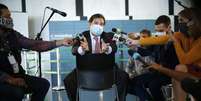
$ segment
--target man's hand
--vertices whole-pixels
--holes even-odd
[[[23,78],[16,78],[9,76],[7,80],[6,81],[8,84],[16,86],[21,87],[27,88],[27,85]]]
[[[110,44],[109,43],[105,43],[103,39],[101,39],[102,46],[101,53],[104,53],[108,51],[109,50],[109,46]]]
[[[159,64],[155,63],[154,63],[152,64],[147,68],[152,68],[156,70],[160,69],[161,68],[163,67]]]
[[[57,40],[56,43],[57,46],[69,46],[73,44],[73,42],[72,38],[65,38],[61,40]]]
[[[128,38],[127,43],[128,48],[132,49],[136,49],[139,45],[139,40],[135,40]]]
[[[83,38],[84,40],[79,42],[81,42],[81,44],[80,45],[84,51],[89,51],[88,43],[85,37]]]

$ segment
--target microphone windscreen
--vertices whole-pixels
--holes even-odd
[[[135,52],[133,55],[134,60],[135,59],[138,59],[141,55],[139,53]]]
[[[117,29],[116,28],[112,28],[112,32],[117,32]]]
[[[128,50],[128,55],[132,57],[135,51],[131,49]]]

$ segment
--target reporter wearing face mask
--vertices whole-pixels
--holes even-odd
[[[160,41],[156,40],[155,39],[168,36],[170,31],[172,33],[170,23],[171,22],[169,17],[165,15],[162,15],[158,17],[155,22],[155,28],[156,34],[153,35],[153,36],[141,38],[138,41],[144,40],[142,41],[145,43],[146,40],[146,44],[140,44],[142,46],[151,46],[150,54],[154,58],[154,62],[155,62],[164,66],[170,69],[174,69],[174,68],[178,63],[178,62],[174,48],[173,44],[169,42],[166,43],[168,44],[150,44],[155,42],[151,42],[153,41],[157,41],[154,43],[156,43]],[[161,73],[155,72],[156,71],[151,71],[146,73],[145,73],[132,79],[129,85],[129,90],[128,88],[129,93],[130,93],[134,94],[140,98],[140,101],[146,101],[151,99],[155,101],[165,101],[165,98],[162,92],[161,87],[171,83],[171,78]],[[147,92],[147,87],[150,90],[148,91]],[[144,55],[142,54],[141,54],[142,56]]]
[[[159,43],[163,44],[167,42],[168,40],[172,40],[174,43],[174,47],[176,51],[177,56],[179,60],[179,64],[175,68],[176,71],[173,71],[162,66],[157,64],[154,64],[150,67],[155,69],[173,78],[173,85],[175,101],[185,101],[186,93],[182,90],[181,85],[181,80],[182,80],[187,77],[190,78],[201,78],[201,51],[200,53],[201,47],[201,30],[200,25],[201,27],[201,22],[200,17],[201,19],[201,13],[200,9],[194,8],[185,8],[185,9],[181,11],[178,15],[179,25],[178,23],[180,32],[175,33],[171,36],[163,36],[159,39],[156,39],[158,42],[155,41],[150,44],[159,44]],[[146,39],[144,40],[135,40],[134,39],[133,44],[149,44],[147,40]]]
[[[11,14],[7,6],[3,4],[0,4],[0,101],[20,101],[24,98],[24,94],[29,93],[31,94],[31,101],[43,101],[49,89],[49,83],[47,79],[27,75],[21,65],[21,53],[22,49],[26,49],[44,52],[42,51],[47,51],[60,46],[68,46],[72,43],[72,39],[70,38],[66,38],[62,40],[50,41],[45,41],[29,39],[30,38],[25,37],[21,34],[15,30],[13,28],[13,21],[11,17]]]
[[[84,39],[74,45],[72,49],[72,54],[76,56],[80,56],[88,54],[104,54],[112,56],[114,58],[115,58],[115,54],[117,50],[116,42],[112,41],[113,35],[113,33],[108,33],[104,32],[105,20],[104,16],[101,14],[95,14],[91,16],[89,20],[89,30],[82,32],[82,34],[84,37]],[[67,94],[70,101],[76,101],[77,87],[77,81],[76,74],[76,70],[73,70],[72,72],[65,77],[64,82],[66,89]],[[125,101],[126,97],[126,93],[128,78],[128,74],[125,72],[119,69],[116,69],[117,71],[116,83],[118,88],[118,93],[120,101]]]

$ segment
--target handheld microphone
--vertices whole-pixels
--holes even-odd
[[[58,10],[50,7],[45,7],[53,11],[54,12],[59,14],[63,16],[64,17],[68,15],[64,12]]]
[[[112,28],[112,32],[114,32],[113,39],[111,39],[117,42],[122,42],[127,45],[130,45],[131,43],[131,42],[128,37],[127,34],[128,33],[123,32],[119,29],[115,28]]]
[[[84,39],[84,38],[83,34],[79,33],[76,33],[74,37],[73,36],[73,40],[83,41]]]
[[[151,65],[147,63],[142,59],[140,54],[136,52],[133,54],[133,58],[136,60],[140,61],[143,65],[142,67],[145,68]],[[158,71],[152,68],[147,69],[152,72],[158,72]]]
[[[131,57],[133,57],[133,54],[137,51],[135,51],[131,49],[128,50],[128,55]]]
[[[122,29],[116,28],[112,28],[112,32],[119,33],[127,35],[128,34],[122,31],[120,30]]]
[[[133,58],[136,60],[140,61],[143,65],[144,68],[149,66],[149,64],[148,64],[142,59],[140,54],[136,52],[133,54]]]

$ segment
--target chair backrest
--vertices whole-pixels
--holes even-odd
[[[76,58],[76,67],[81,70],[102,70],[100,71],[104,70],[108,70],[111,69],[109,70],[113,69],[113,67],[115,63],[115,59],[114,54],[108,54],[110,55],[102,54],[87,54],[85,55],[77,55]]]
[[[112,88],[112,86],[114,83],[114,74],[112,70],[108,71],[90,71],[82,70],[78,70],[78,75],[77,73],[78,79],[78,87],[83,89],[92,90],[102,90],[110,88]]]
[[[106,89],[111,88],[114,83],[115,75],[114,71],[116,71],[112,68],[114,68],[115,61],[114,57],[109,55],[103,54],[91,54],[89,55],[78,56],[76,57],[77,67],[77,73],[78,87],[83,89],[92,90],[102,90]]]

